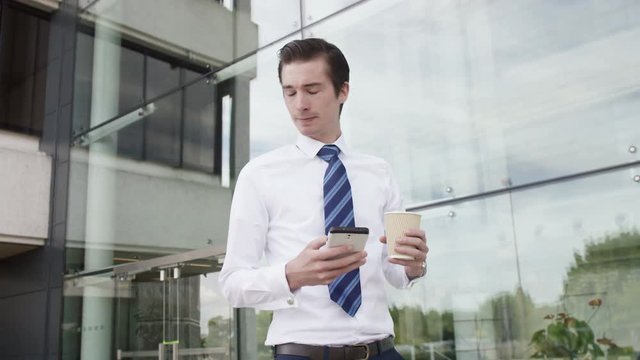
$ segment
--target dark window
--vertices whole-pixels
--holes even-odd
[[[181,165],[180,152],[180,139],[182,108],[182,91],[167,95],[154,102],[155,111],[145,119],[145,153],[148,160],[159,162],[177,167]],[[147,99],[157,98],[180,85],[180,69],[166,62],[147,56],[146,81]]]
[[[119,53],[119,85],[109,97],[118,99],[118,114],[109,119],[93,120],[93,126],[128,114],[149,103],[153,103],[154,110],[151,114],[117,131],[117,151],[119,155],[141,161],[150,161],[176,167],[181,167],[211,173],[219,170],[220,166],[215,166],[218,142],[216,140],[219,129],[217,125],[215,87],[204,80],[185,86],[202,76],[208,69],[202,68],[159,52],[123,40],[121,44],[105,45],[118,47],[112,50]],[[76,100],[74,104],[74,133],[78,134],[90,129],[91,105],[92,101],[104,101],[104,99],[92,99],[94,46],[94,39],[91,28],[78,32],[76,64]]]
[[[46,74],[46,65],[48,44],[49,22],[45,15],[33,10],[27,10],[3,1],[0,5],[0,128],[26,133],[40,135],[42,131],[42,125],[44,114],[44,101]]]
[[[120,48],[120,66],[119,93],[118,114],[123,115],[132,111],[143,103],[145,98],[144,93],[144,64],[145,58],[143,54],[126,48]],[[134,123],[119,131],[117,137],[118,153],[132,158],[141,160],[144,159],[143,136],[144,120]]]
[[[215,106],[214,102],[215,98],[214,86],[201,81],[190,86],[185,89],[185,106],[183,132],[183,163],[185,167],[196,169],[208,172],[213,172],[214,168],[214,152],[210,150],[215,148],[216,120]]]
[[[75,133],[81,132],[89,129],[90,124],[93,84],[93,58],[94,54],[93,41],[94,37],[83,33],[78,33],[76,44],[76,53],[74,83],[74,103],[73,108],[74,112],[73,121],[73,129]]]

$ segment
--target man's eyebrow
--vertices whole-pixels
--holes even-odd
[[[321,86],[322,84],[323,83],[315,82],[317,83],[313,83],[305,84],[304,83],[303,88],[307,88]],[[292,85],[283,85],[282,88],[286,90],[287,89],[294,89],[294,86]]]

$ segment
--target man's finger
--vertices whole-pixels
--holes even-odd
[[[426,253],[412,246],[406,246],[400,245],[395,247],[395,249],[398,254],[407,255],[415,259],[410,261],[420,261],[420,262],[426,259]]]
[[[408,237],[415,237],[421,239],[422,241],[426,241],[426,235],[423,229],[409,229],[405,231],[404,235]]]
[[[387,239],[385,235],[381,235],[383,236],[380,236],[379,241],[384,244],[388,243],[387,242]]]
[[[327,270],[334,270],[344,268],[352,265],[355,263],[357,263],[367,256],[367,253],[364,251],[361,252],[349,253],[350,254],[336,259],[329,259],[333,256],[330,256],[328,260],[326,260],[324,265]],[[344,252],[338,254],[334,256],[345,254]]]
[[[350,254],[354,252],[352,245],[344,244],[346,245],[342,245],[333,247],[327,247],[320,249],[320,251],[318,259],[323,260],[328,260],[346,254]]]
[[[327,283],[329,283],[339,276],[340,275],[346,273],[355,269],[358,268],[366,263],[366,258],[362,258],[357,261],[352,263],[345,267],[342,267],[326,272]]]
[[[421,238],[413,237],[403,237],[398,239],[397,244],[409,246],[414,247],[423,251],[427,249],[426,243]]]
[[[322,237],[312,240],[307,246],[307,248],[317,250],[319,249],[326,244],[327,240],[328,240],[326,236],[322,236]]]

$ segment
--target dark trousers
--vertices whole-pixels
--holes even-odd
[[[375,356],[370,357],[369,359],[374,360],[404,360],[402,356],[397,352],[395,347]],[[276,355],[275,360],[308,360],[308,358],[306,357],[290,355]],[[322,360],[331,360],[327,356]]]

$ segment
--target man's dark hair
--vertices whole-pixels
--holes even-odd
[[[280,82],[282,83],[282,69],[284,65],[299,61],[308,61],[320,57],[324,57],[328,66],[328,73],[333,85],[336,97],[337,97],[344,83],[349,81],[349,66],[343,54],[339,48],[332,44],[322,39],[316,38],[306,38],[308,39],[295,40],[288,43],[281,48],[278,53],[279,60],[278,69],[278,74]]]

